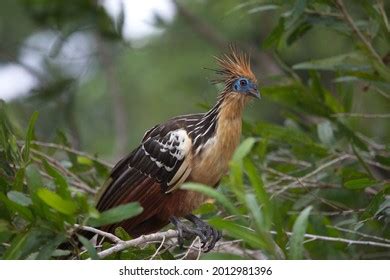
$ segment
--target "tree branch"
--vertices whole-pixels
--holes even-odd
[[[360,31],[356,25],[354,21],[348,12],[343,2],[343,0],[336,0],[336,4],[339,8],[341,11],[343,15],[345,20],[353,31],[366,47],[373,57],[383,66],[385,66],[381,58],[369,41]]]
[[[98,253],[99,258],[104,258],[115,253],[119,252],[131,247],[139,247],[145,244],[150,242],[167,240],[175,238],[178,236],[178,232],[175,230],[170,230],[163,232],[159,232],[147,235],[143,235],[135,239],[124,241],[117,243],[113,246],[110,248],[105,250]]]
[[[80,229],[94,233],[107,238],[116,243],[119,243],[124,242],[124,241],[113,234],[97,229],[92,227],[75,224],[75,227],[78,229]]]
[[[99,258],[104,258],[115,253],[125,250],[131,247],[139,247],[152,242],[161,242],[157,252],[151,257],[153,258],[157,255],[165,242],[178,237],[178,232],[172,229],[164,232],[159,232],[147,235],[144,235],[132,240],[124,241],[109,233],[89,227],[81,226],[84,229],[108,238],[115,243],[112,247],[98,253]],[[319,240],[346,243],[350,245],[361,245],[390,248],[390,243],[377,242],[366,240],[356,240],[336,237],[324,236],[306,233],[304,236],[307,240],[305,241],[308,242]],[[261,259],[268,259],[261,251],[253,250],[247,250],[234,246],[234,243],[240,242],[243,240],[234,240],[236,241],[218,242],[213,250],[217,252],[228,252],[244,256],[244,255]],[[199,258],[201,249],[194,246],[196,238],[184,256],[189,256],[191,250],[197,252],[196,258]],[[291,232],[285,232],[290,237],[293,233]],[[271,231],[270,234],[277,234],[275,231]]]

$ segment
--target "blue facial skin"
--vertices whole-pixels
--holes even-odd
[[[256,98],[260,98],[260,96],[259,92],[257,88],[257,85],[253,83],[249,80],[245,78],[238,78],[233,84],[233,90],[240,93],[247,94]]]

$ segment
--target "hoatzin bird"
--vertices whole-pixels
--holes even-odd
[[[107,225],[101,229],[112,233],[117,226],[124,228],[133,237],[157,231],[171,222],[179,231],[179,242],[183,241],[183,236],[199,236],[204,246],[208,244],[207,250],[212,249],[221,234],[199,218],[190,213],[207,199],[203,194],[196,192],[180,189],[180,185],[186,182],[196,182],[216,187],[222,177],[227,171],[229,162],[240,140],[242,121],[242,114],[246,103],[253,97],[260,98],[256,79],[250,68],[250,62],[248,56],[233,49],[232,52],[216,59],[219,69],[215,71],[219,76],[216,81],[225,84],[214,107],[206,113],[192,114],[175,117],[164,123],[155,126],[146,132],[139,146],[127,156],[118,162],[113,169],[109,178],[98,198],[97,209],[103,211],[122,204],[138,201],[144,209],[140,215],[116,224]],[[178,219],[183,217],[192,222],[193,228]]]

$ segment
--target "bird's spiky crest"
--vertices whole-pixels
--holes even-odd
[[[219,83],[224,83],[227,87],[231,86],[234,81],[238,78],[243,77],[250,79],[251,81],[255,83],[257,82],[256,78],[251,69],[250,64],[250,59],[248,55],[238,50],[235,46],[230,46],[230,53],[225,54],[220,57],[215,57],[219,68],[216,72],[219,76],[214,82]]]

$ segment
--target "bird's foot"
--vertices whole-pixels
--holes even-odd
[[[213,249],[216,243],[222,236],[221,232],[215,229],[201,219],[194,215],[191,214],[184,217],[195,225],[195,227],[191,227],[186,224],[178,219],[178,218],[173,216],[170,220],[172,224],[174,224],[178,231],[178,242],[180,247],[183,249],[184,239],[188,239],[198,235],[202,243],[202,248],[206,248],[204,252],[208,252]]]

